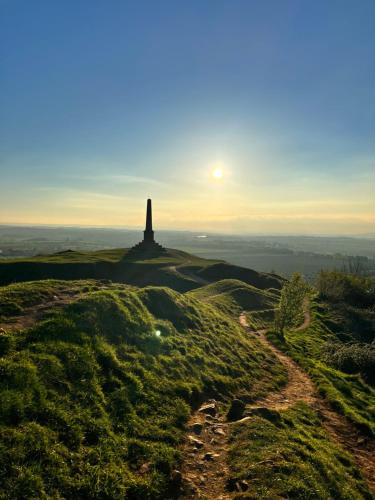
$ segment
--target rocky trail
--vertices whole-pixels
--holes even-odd
[[[225,488],[228,475],[227,455],[228,447],[228,424],[223,415],[218,415],[218,405],[216,401],[210,399],[191,417],[188,423],[188,435],[182,451],[185,460],[181,471],[182,485],[182,492],[179,498],[214,498],[220,500],[232,498]]]
[[[183,463],[181,471],[175,471],[175,479],[181,489],[178,498],[227,499],[233,498],[234,494],[228,490],[246,491],[248,487],[246,481],[228,485],[229,475],[227,456],[229,445],[230,423],[220,411],[220,404],[212,399],[202,405],[191,417],[187,425],[188,433],[182,448]],[[370,489],[375,492],[375,442],[364,436],[344,417],[335,412],[318,393],[310,377],[288,356],[279,350],[267,339],[265,330],[251,331],[245,313],[241,313],[239,320],[242,326],[252,335],[257,335],[258,339],[271,351],[286,368],[288,373],[288,383],[283,388],[246,406],[244,418],[238,417],[237,424],[252,418],[251,412],[272,410],[281,411],[293,405],[298,401],[302,401],[318,411],[322,418],[322,423],[331,438],[352,454]],[[303,324],[297,329],[302,330],[310,324],[310,316],[307,310]]]

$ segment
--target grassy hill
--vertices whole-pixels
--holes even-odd
[[[179,457],[177,446],[183,435],[183,427],[191,409],[204,398],[212,396],[226,401],[239,394],[252,400],[285,382],[284,370],[256,340],[247,336],[237,323],[208,304],[166,288],[152,287],[137,289],[127,286],[72,282],[70,301],[57,308],[51,305],[42,319],[28,328],[9,332],[4,317],[1,331],[0,386],[1,395],[0,426],[0,497],[13,498],[136,498],[168,498],[170,470],[178,465]],[[21,309],[67,291],[67,283],[48,281],[3,287],[0,291],[0,303],[5,304],[10,300]]]
[[[158,258],[128,259],[123,251],[83,254],[94,262],[84,262],[74,251],[47,257],[58,262],[47,262],[40,256],[29,265],[134,265],[133,284],[112,282],[108,279],[63,280],[51,279],[0,286],[0,498],[169,499],[175,495],[172,471],[181,465],[180,444],[186,434],[185,423],[201,402],[214,397],[225,413],[234,397],[251,404],[287,383],[286,369],[255,335],[247,333],[238,323],[238,314],[246,309],[253,327],[271,322],[282,280],[273,275],[266,275],[220,262],[196,258],[182,252],[172,251]],[[256,415],[244,423],[233,423],[228,443],[229,488],[241,481],[248,490],[232,492],[235,498],[367,498],[372,498],[351,455],[326,433],[317,409],[293,401],[287,410]],[[372,432],[374,390],[356,373],[343,373],[325,358],[326,347],[336,334],[331,329],[341,321],[342,303],[333,315],[332,308],[320,303],[312,308],[312,324],[303,331],[288,331],[284,342],[271,333],[272,341],[297,361],[310,375],[319,390],[335,408],[369,436]],[[219,279],[221,271],[225,275],[242,275],[247,282],[234,278]],[[166,286],[154,286],[168,282],[187,291],[183,293]]]
[[[235,266],[216,260],[205,259],[177,250],[169,249],[159,256],[129,253],[128,249],[115,249],[90,252],[65,251],[50,255],[42,255],[26,259],[9,259],[0,261],[0,284],[7,284],[17,282],[50,279],[66,280],[89,279],[104,279],[141,286],[153,285],[166,286],[182,292],[194,289],[205,283],[214,282],[224,278],[235,278],[260,288],[281,288],[281,278]]]
[[[204,302],[212,304],[224,311],[228,314],[236,316],[243,310],[250,311],[271,311],[275,308],[278,298],[278,291],[274,289],[268,290],[257,288],[237,279],[225,279],[201,287],[189,292],[189,295],[198,299]]]

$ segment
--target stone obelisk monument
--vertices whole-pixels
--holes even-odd
[[[132,256],[135,254],[143,254],[156,255],[162,253],[166,251],[160,244],[155,241],[152,220],[152,200],[148,198],[147,202],[146,219],[146,224],[144,232],[143,231],[144,236],[143,240],[129,250],[129,252],[125,255]]]

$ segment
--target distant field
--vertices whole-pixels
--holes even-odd
[[[234,264],[255,269],[261,272],[275,272],[287,277],[297,271],[302,273],[309,280],[313,279],[318,272],[322,269],[342,269],[345,265],[346,259],[341,256],[334,256],[317,254],[299,253],[284,254],[254,253],[249,254],[234,250],[232,251],[215,249],[198,250],[191,248],[187,251],[195,251],[198,256],[205,257],[213,257],[216,255]]]

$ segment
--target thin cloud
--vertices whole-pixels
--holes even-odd
[[[62,176],[66,179],[99,182],[113,182],[127,184],[145,184],[157,186],[162,187],[166,187],[170,185],[163,181],[158,180],[153,178],[133,175],[121,174],[95,174],[91,175],[87,174],[69,174]]]

